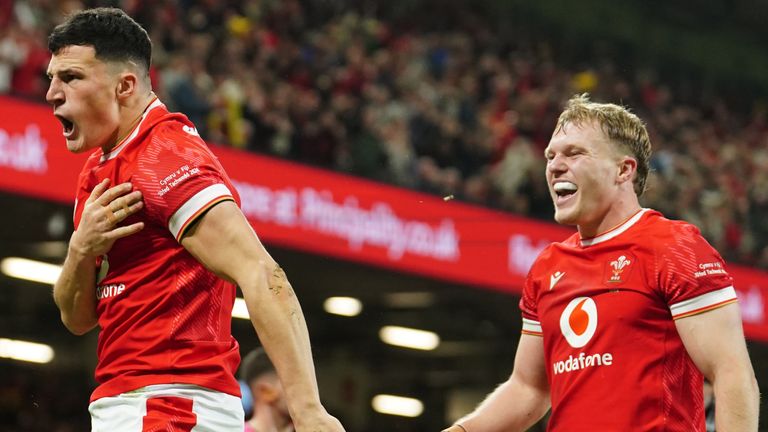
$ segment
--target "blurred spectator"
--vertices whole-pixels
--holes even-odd
[[[0,35],[0,94],[10,93],[11,89],[13,75],[17,67],[26,59],[27,53],[26,48],[21,39],[21,31],[14,23],[7,26],[1,26]]]
[[[473,24],[467,14],[467,31],[460,25],[453,30],[427,31],[431,15],[415,16],[404,26],[386,19],[342,10],[337,3],[290,0],[233,0],[225,2],[192,0],[0,0],[0,92],[43,101],[48,58],[44,37],[65,13],[87,6],[121,6],[146,27],[154,41],[153,86],[172,110],[184,112],[209,142],[287,158],[406,187],[551,221],[552,208],[545,182],[543,153],[561,103],[577,92],[589,91],[595,100],[628,103],[646,120],[655,152],[643,204],[695,224],[726,258],[768,270],[768,113],[765,105],[743,108],[731,106],[701,90],[698,98],[662,80],[658,72],[647,68],[630,75],[608,56],[594,55],[573,66],[560,62],[556,47],[539,34],[506,41],[490,26]],[[67,385],[50,385],[58,378],[35,373],[9,373],[0,384],[0,425],[19,424],[20,430],[87,431],[88,416],[59,420],[58,413],[85,413],[81,398],[67,397]],[[90,385],[89,377],[74,377],[62,382],[81,382],[83,388],[68,390],[82,395]]]
[[[90,0],[85,6],[120,5],[146,26],[156,44],[152,84],[172,108],[186,113],[209,142],[278,156],[420,190],[535,217],[549,218],[552,210],[541,182],[542,154],[561,104],[575,92],[591,91],[594,100],[628,103],[647,121],[655,149],[652,174],[643,204],[696,224],[726,258],[768,269],[768,230],[761,220],[768,206],[768,112],[760,105],[743,114],[703,90],[698,97],[662,82],[657,71],[645,68],[624,76],[608,55],[599,53],[575,66],[558,63],[556,48],[537,34],[506,41],[468,14],[453,31],[426,32],[427,18],[414,17],[406,26],[377,17],[337,9],[323,2],[236,0],[227,2],[163,0],[158,2]],[[0,15],[0,91],[42,100],[44,72],[48,61],[43,35],[68,11],[84,6],[79,1],[15,0]]]
[[[245,432],[290,432],[294,430],[288,410],[282,385],[272,364],[265,351],[260,347],[250,352],[243,358],[240,369],[241,377],[250,391],[253,405],[251,409],[245,409],[246,413],[250,411],[252,415],[246,422]]]

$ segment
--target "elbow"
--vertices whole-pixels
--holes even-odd
[[[90,331],[93,327],[87,327],[83,326],[79,327],[73,327],[67,326],[68,330],[74,335],[76,336],[80,336],[84,335]]]
[[[69,332],[77,336],[81,336],[87,333],[94,328],[97,324],[97,320],[74,320],[68,318],[62,314],[62,322]]]
[[[69,325],[65,324],[65,326],[72,334],[77,336],[81,336],[87,333],[95,327],[95,325]]]
[[[745,399],[759,403],[760,395],[759,385],[751,365],[748,364],[741,368],[729,368],[727,372],[716,375],[712,381],[715,388],[715,397],[718,398],[718,388],[722,389],[721,392],[736,392],[742,395]]]
[[[744,369],[745,375],[742,379],[742,384],[748,393],[755,399],[759,398],[760,394],[759,385],[755,375],[752,367],[745,367]]]

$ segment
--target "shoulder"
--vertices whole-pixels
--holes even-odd
[[[655,255],[656,270],[663,272],[677,272],[681,274],[688,274],[695,275],[701,266],[715,265],[719,268],[723,268],[725,263],[718,251],[704,238],[699,228],[692,224],[681,220],[672,220],[660,217],[654,223],[647,235],[651,240],[650,244]]]
[[[186,143],[190,145],[207,146],[200,136],[197,130],[184,116],[174,113],[170,113],[158,121],[151,130],[149,134],[149,141],[154,144],[162,144],[166,142],[182,143]]]
[[[653,239],[657,249],[661,251],[672,249],[693,242],[704,241],[701,232],[698,227],[686,221],[669,219],[657,212],[649,213],[642,235]]]
[[[189,123],[183,116],[177,117],[173,113],[155,124],[145,137],[140,150],[140,158],[142,162],[151,164],[175,161],[184,161],[196,164],[205,162],[215,158],[213,154],[194,126]]]
[[[177,113],[169,113],[160,120],[153,130],[154,134],[159,134],[178,135],[187,138],[202,140],[197,130],[185,116]]]
[[[562,259],[563,255],[569,251],[579,247],[579,233],[575,233],[563,241],[550,243],[539,253],[532,266],[530,271],[530,275],[542,273],[546,273],[553,264]]]

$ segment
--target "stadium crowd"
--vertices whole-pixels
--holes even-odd
[[[696,224],[726,259],[768,269],[768,226],[761,219],[768,211],[768,118],[765,105],[736,109],[710,93],[693,99],[677,97],[675,87],[661,82],[651,70],[627,71],[605,58],[584,59],[580,67],[559,63],[554,47],[533,37],[512,41],[499,40],[493,29],[470,20],[453,31],[428,32],[349,12],[328,13],[321,2],[262,0],[205,1],[181,0],[146,1],[138,0],[108,1],[0,0],[0,93],[42,101],[47,84],[44,74],[48,59],[44,36],[66,12],[86,6],[113,5],[122,7],[148,29],[156,47],[152,79],[158,95],[171,109],[186,113],[209,142],[292,159],[322,167],[534,217],[550,219],[552,211],[544,178],[543,153],[563,102],[576,92],[589,92],[595,100],[625,103],[648,122],[655,150],[649,186],[642,204]]]

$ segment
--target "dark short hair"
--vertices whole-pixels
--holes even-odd
[[[276,371],[271,361],[263,348],[256,348],[247,354],[242,361],[240,375],[241,379],[250,385],[252,381],[268,373],[275,373]]]
[[[135,21],[123,11],[117,8],[96,8],[80,11],[72,15],[63,23],[55,27],[48,39],[48,48],[51,53],[55,54],[64,47],[73,45],[86,46],[93,46],[96,58],[107,61],[132,61],[143,67],[148,71],[151,63],[151,54],[152,48],[150,39],[146,31]]]

